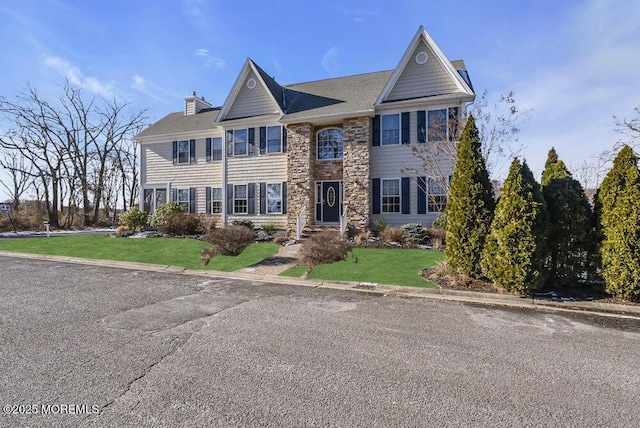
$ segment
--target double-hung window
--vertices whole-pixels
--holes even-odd
[[[400,183],[400,179],[382,179],[381,183],[382,213],[400,213],[401,203]]]
[[[432,110],[428,111],[428,140],[433,142],[442,141],[446,141],[447,129],[447,118],[446,109],[442,109],[438,110]]]
[[[190,193],[189,188],[186,188],[182,189],[177,189],[177,193],[176,194],[177,198],[176,203],[182,208],[183,212],[189,212],[190,202],[190,197],[189,199]]]
[[[247,185],[234,185],[233,206],[234,214],[248,214],[248,202]]]
[[[438,180],[435,180],[429,177],[428,181],[427,198],[427,206],[428,212],[443,212],[446,206],[447,200],[447,193],[445,188],[441,184]]]
[[[177,141],[177,163],[190,163],[190,141],[188,140]]]
[[[278,153],[282,152],[282,128],[279,126],[271,126],[267,128],[267,153]]]
[[[233,148],[233,156],[240,156],[247,155],[248,140],[247,139],[247,129],[238,129],[232,131],[227,134],[231,141],[229,142],[231,147]]]
[[[320,131],[317,135],[317,158],[321,160],[334,159],[343,159],[343,133],[341,129],[333,128],[331,129],[327,129]]]
[[[381,145],[394,145],[400,143],[400,114],[393,114],[391,115],[381,115]]]
[[[220,137],[214,137],[213,139],[212,137],[211,158],[213,160],[222,160],[222,138]]]
[[[222,188],[212,188],[211,191],[211,213],[213,214],[217,214],[222,213]]]
[[[266,194],[267,210],[267,214],[278,214],[282,213],[282,183],[271,183],[266,185]]]

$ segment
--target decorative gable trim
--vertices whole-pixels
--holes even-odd
[[[451,80],[460,92],[471,97],[475,96],[474,92],[455,69],[451,63],[426,31],[423,26],[420,26],[417,32],[388,81],[376,102],[376,106],[381,105],[391,93],[403,72],[409,61],[413,60],[413,55],[420,42],[422,41],[434,52],[435,58],[428,60],[437,60],[444,68]]]
[[[248,76],[252,72],[257,84],[261,85],[267,94],[279,114],[283,116],[284,112],[281,106],[281,100],[277,100],[274,94],[279,86],[271,77],[268,85],[265,79],[265,73],[248,57],[226,100],[223,105],[216,121],[217,124],[223,122],[227,117]]]

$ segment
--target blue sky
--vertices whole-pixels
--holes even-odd
[[[523,127],[519,140],[527,147],[523,154],[539,180],[548,149],[553,146],[569,166],[590,159],[622,138],[614,133],[613,116],[631,116],[634,108],[640,104],[640,2],[628,0],[543,0],[535,1],[493,0],[452,2],[427,0],[365,1],[346,0],[306,1],[227,1],[185,0],[169,1],[5,0],[0,4],[0,39],[2,43],[0,95],[11,98],[28,83],[45,91],[52,91],[67,78],[89,90],[137,103],[155,120],[183,108],[183,98],[194,91],[216,105],[222,105],[247,56],[284,84],[395,68],[419,26],[423,25],[450,60],[464,59],[477,93],[485,89],[496,96],[514,89],[519,106],[532,109],[529,121]]]

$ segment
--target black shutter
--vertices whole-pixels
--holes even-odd
[[[417,138],[418,142],[422,143],[426,142],[426,134],[427,130],[426,123],[426,113],[423,109],[423,111],[418,111],[417,114]]]
[[[195,213],[197,212],[196,205],[196,188],[190,188],[189,191],[189,213]]]
[[[410,214],[410,177],[403,177],[401,180],[401,194],[402,214]]]
[[[233,132],[232,130],[228,130],[226,136],[227,154],[226,152],[227,157],[229,157],[233,156]]]
[[[260,193],[260,204],[259,213],[262,214],[266,214],[266,183],[261,181],[259,189]]]
[[[252,156],[256,154],[255,149],[255,128],[249,128],[248,131],[248,156]]]
[[[260,127],[259,130],[259,153],[262,155],[266,153],[266,127]]]
[[[410,113],[408,112],[403,112],[401,115],[401,133],[402,139],[401,143],[404,144],[409,144],[410,142]]]
[[[282,153],[287,152],[287,128],[283,126],[282,129]]]
[[[228,215],[233,214],[233,194],[234,188],[233,184],[227,184],[226,199],[226,211]]]
[[[372,204],[372,214],[380,214],[381,210],[381,180],[378,178],[374,178],[372,182],[373,199]]]
[[[255,183],[249,183],[247,186],[248,211],[249,215],[255,214]]]
[[[207,214],[211,214],[212,212],[211,205],[212,205],[211,201],[212,197],[212,188],[210,187],[206,187],[206,212]]]
[[[427,206],[426,202],[427,196],[426,189],[427,181],[427,177],[423,176],[417,178],[417,214],[426,214],[427,210]]]
[[[171,191],[171,201],[177,203],[177,190],[176,188],[172,188]]]
[[[284,182],[282,184],[282,190],[281,194],[282,200],[282,213],[285,214],[286,214],[287,210],[287,184],[288,183]]]
[[[173,141],[173,162],[174,164],[178,163],[178,152],[177,147],[178,143],[177,141]]]
[[[380,115],[375,115],[373,122],[373,129],[372,146],[380,146]]]
[[[195,147],[195,140],[193,139],[191,140],[190,141],[190,163],[194,163],[196,158]]]
[[[210,138],[206,138],[206,161],[209,162],[212,160],[211,152],[212,150],[212,139]]]

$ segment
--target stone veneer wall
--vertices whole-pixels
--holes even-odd
[[[314,163],[314,173],[313,171],[314,180],[319,181],[339,181],[343,179],[343,160],[315,160]]]
[[[370,178],[370,152],[371,130],[371,118],[366,117],[347,119],[343,122],[344,138],[343,165],[343,187],[344,191],[343,202],[348,208],[347,219],[349,225],[360,231],[368,231],[369,227],[371,209]]]
[[[305,206],[307,209],[306,217],[308,225],[312,223],[314,210],[313,203],[314,184],[313,167],[314,156],[312,140],[314,133],[314,128],[312,124],[308,123],[300,123],[287,126],[287,155],[288,163],[287,196],[287,230],[289,234],[295,234],[296,230],[296,219]]]

